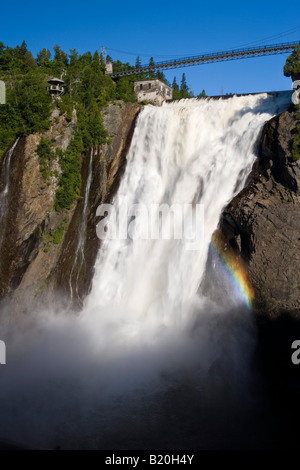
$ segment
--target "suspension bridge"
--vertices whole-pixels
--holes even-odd
[[[121,71],[108,74],[113,78],[117,78],[125,76],[147,72],[152,72],[156,70],[165,70],[184,67],[235,60],[264,56],[282,54],[293,51],[295,47],[300,45],[300,41],[294,41],[296,42],[291,42],[247,48],[229,50],[193,56],[180,58],[156,63],[152,65],[143,65],[139,68],[134,67]]]

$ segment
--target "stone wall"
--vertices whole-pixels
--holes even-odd
[[[163,82],[157,79],[150,79],[146,80],[143,80],[135,82],[134,87],[135,93],[138,101],[141,102],[146,101],[156,105],[161,106],[163,102],[167,100],[171,100],[173,96],[173,89],[167,85]]]

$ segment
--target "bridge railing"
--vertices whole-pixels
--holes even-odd
[[[111,78],[115,78],[123,76],[152,71],[159,69],[170,69],[180,67],[209,63],[238,59],[267,55],[279,54],[291,51],[297,46],[300,45],[300,41],[296,41],[294,42],[290,42],[256,47],[235,49],[204,54],[174,59],[166,61],[158,62],[151,66],[147,65],[143,65],[138,68],[133,67],[129,69],[122,71],[110,74]]]

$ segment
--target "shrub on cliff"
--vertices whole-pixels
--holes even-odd
[[[39,157],[40,167],[41,172],[44,180],[46,181],[49,179],[50,173],[50,167],[51,163],[55,156],[55,155],[52,149],[52,145],[50,139],[49,139],[42,137],[37,147],[37,152]]]
[[[6,104],[0,106],[0,154],[4,151],[12,140],[19,134],[27,135],[31,133],[47,131],[50,126],[49,118],[50,116],[52,105],[51,97],[47,91],[45,77],[36,72],[25,75],[20,79],[8,84],[6,92]]]
[[[290,77],[296,74],[300,74],[300,46],[296,46],[292,54],[287,58],[286,63],[284,67],[284,75],[288,77]]]

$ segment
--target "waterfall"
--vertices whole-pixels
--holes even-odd
[[[109,221],[112,232],[125,211],[124,200],[129,207],[139,203],[148,208],[156,204],[180,204],[199,204],[203,209],[203,236],[198,250],[188,250],[184,240],[122,239],[105,239],[98,256],[92,290],[86,302],[86,311],[105,306],[111,308],[127,325],[127,333],[133,336],[140,335],[143,330],[149,332],[153,328],[185,326],[194,309],[194,304],[201,299],[201,292],[197,292],[205,272],[211,237],[218,224],[221,213],[225,206],[244,186],[257,154],[258,138],[265,122],[274,115],[286,109],[290,95],[283,93],[278,96],[265,94],[234,97],[229,99],[209,100],[187,99],[158,107],[146,106],[140,114],[128,155],[126,171],[114,202],[117,217]],[[135,225],[142,227],[147,226],[149,211],[141,211],[135,218]],[[236,300],[231,298],[224,300],[224,306]],[[121,314],[126,310],[126,318]]]
[[[19,141],[20,137],[18,137],[15,141],[13,145],[7,153],[5,154],[2,166],[1,179],[1,187],[3,188],[0,194],[0,222],[1,226],[0,241],[0,248],[3,241],[5,226],[6,226],[5,221],[8,205],[8,198],[10,183],[10,176],[11,162],[12,156],[17,145]]]
[[[77,268],[76,278],[75,282],[76,292],[78,296],[78,282],[80,273],[83,265],[85,261],[84,250],[86,237],[87,219],[87,213],[90,191],[92,179],[93,159],[94,153],[94,148],[92,144],[90,154],[88,171],[88,175],[85,188],[83,208],[81,216],[77,248],[75,253],[74,260],[69,279],[70,293],[71,301],[73,298],[73,291],[72,282],[74,282],[73,275],[75,268]]]
[[[245,299],[232,287],[231,280],[214,251],[210,240],[224,207],[245,185],[257,153],[259,139],[264,123],[272,117],[288,108],[291,94],[284,93],[202,100],[192,99],[165,104],[161,107],[145,106],[139,116],[127,158],[126,169],[112,206],[114,210],[99,221],[98,228],[105,222],[106,233],[97,257],[92,288],[79,315],[39,311],[36,317],[26,316],[16,325],[0,330],[7,347],[7,365],[1,370],[0,404],[2,436],[36,447],[53,448],[59,445],[64,449],[179,449],[260,448],[261,424],[261,386],[249,386],[252,370],[250,366],[254,344],[252,314]],[[161,218],[157,212],[163,203],[168,214],[173,206],[186,208],[181,222],[200,211],[199,237],[195,246],[191,249],[191,231],[187,230],[187,236],[177,237],[170,230],[170,237],[134,236],[149,227],[148,217],[152,209],[161,233],[167,221],[178,217]],[[93,155],[91,151],[78,242],[72,274],[84,260],[84,244]],[[209,279],[215,289],[202,289],[204,277]],[[268,424],[272,432],[272,419]]]

